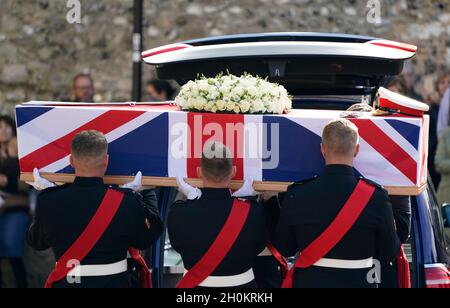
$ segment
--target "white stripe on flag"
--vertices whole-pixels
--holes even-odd
[[[396,168],[363,139],[360,137],[360,152],[356,158],[354,164],[356,170],[363,176],[383,186],[416,186],[403,173]]]
[[[251,178],[256,181],[262,181],[262,151],[264,134],[263,127],[263,116],[251,115],[245,115],[244,118],[244,165],[244,179]]]
[[[67,156],[44,167],[39,170],[41,172],[51,173],[55,173],[69,166],[70,164],[70,155],[67,155]]]
[[[151,121],[165,112],[157,111],[149,111],[144,113],[136,118],[119,127],[105,135],[106,138],[109,144],[110,143],[116,140],[133,131]]]
[[[381,185],[388,186],[415,186],[415,183],[413,183],[401,172],[388,161],[364,140],[360,137],[360,152],[355,161],[355,169],[363,176]],[[290,120],[307,129],[321,137],[324,126],[332,120],[327,118],[321,119],[315,119],[314,121],[304,118],[291,118]],[[376,119],[377,121],[383,119]]]
[[[187,167],[188,149],[189,135],[190,133],[188,129],[187,118],[188,112],[169,112],[168,143],[168,173],[169,177],[175,177],[179,176],[183,177],[187,177]]]
[[[158,111],[150,111],[144,113],[136,118],[119,127],[105,135],[106,138],[109,144],[110,143],[118,139],[142,126],[151,121],[163,113]],[[70,156],[67,156],[40,169],[42,172],[46,172],[53,173],[57,172],[65,168],[70,165]]]
[[[323,130],[323,128],[332,120],[329,118],[318,118],[313,120],[306,118],[290,118],[288,119],[299,125],[312,132],[320,137],[322,136]]]
[[[374,120],[373,123],[377,126],[391,139],[397,144],[405,151],[417,162],[419,161],[418,152],[411,143],[407,140],[396,130],[384,120]]]
[[[105,109],[81,109],[55,108],[43,114],[18,128],[19,150],[19,159],[24,157],[44,146],[66,135],[108,111]]]

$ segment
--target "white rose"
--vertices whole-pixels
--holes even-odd
[[[231,92],[231,87],[223,85],[219,88],[219,90],[223,97],[229,97]]]
[[[183,109],[187,107],[187,102],[184,97],[177,97],[175,100],[175,104]]]
[[[240,102],[240,109],[242,113],[246,113],[250,110],[251,102],[247,100],[244,100]]]
[[[203,110],[208,112],[211,111],[213,104],[209,102],[207,103],[203,106]]]
[[[253,109],[255,113],[264,112],[265,110],[263,102],[260,100],[255,100],[253,103]]]
[[[281,104],[280,104],[276,106],[276,113],[281,114],[282,114],[284,110],[284,106]]]
[[[224,111],[226,108],[226,104],[223,100],[220,100],[216,101],[215,105],[218,111]]]
[[[187,99],[184,105],[186,109],[193,109],[194,107],[192,101],[192,99],[188,99],[188,101]]]
[[[231,101],[227,103],[226,106],[226,110],[230,112],[234,110],[235,105],[233,101],[232,103]]]
[[[255,86],[252,85],[248,87],[247,90],[248,94],[253,97],[257,96],[259,91],[258,90]]]
[[[203,110],[205,105],[206,105],[207,101],[202,97],[200,97],[196,99],[193,103],[195,109],[199,110]]]
[[[210,86],[207,80],[202,80],[198,81],[197,85],[199,90],[202,91],[208,91]]]
[[[271,113],[275,112],[274,111],[274,104],[272,103],[267,103],[266,105],[265,103],[266,112]]]
[[[232,97],[233,96],[236,96],[241,97],[244,93],[244,88],[242,86],[238,85],[239,86],[234,87],[231,92]]]
[[[186,94],[189,96],[194,97],[199,96],[199,89],[197,85],[198,84],[194,84],[190,89],[190,91]]]
[[[209,100],[212,100],[213,101],[217,99],[220,95],[220,94],[216,87],[214,86],[212,86],[208,91],[208,96]]]
[[[273,97],[278,98],[280,95],[280,93],[278,89],[274,87],[273,86],[270,90],[270,93]]]
[[[234,113],[239,114],[241,111],[240,107],[238,106],[240,105],[235,105],[234,110],[233,109]]]

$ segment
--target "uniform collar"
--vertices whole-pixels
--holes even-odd
[[[350,175],[354,176],[355,175],[355,171],[353,167],[348,165],[327,165],[325,168],[324,175]]]
[[[231,196],[231,192],[229,188],[203,188],[202,190],[201,188],[202,194],[202,198],[211,199],[221,199],[230,198]]]
[[[103,185],[104,183],[102,178],[92,177],[76,177],[73,183],[74,185],[81,186],[96,186]]]

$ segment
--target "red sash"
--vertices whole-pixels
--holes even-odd
[[[228,218],[218,236],[205,254],[186,274],[178,284],[176,288],[195,288],[209,276],[210,276],[223,260],[230,250],[231,249],[244,226],[250,211],[250,202],[238,199],[234,199],[231,211]]]
[[[141,285],[142,288],[152,288],[152,285],[151,272],[147,265],[145,261],[142,257],[138,249],[133,248],[129,248],[128,251],[132,259],[137,262],[140,267],[139,274],[139,278]]]
[[[87,256],[107,229],[118,210],[125,194],[112,189],[108,189],[101,203],[93,217],[86,228],[78,238],[72,245],[63,255],[58,261],[54,269],[50,274],[45,285],[45,288],[52,288],[53,284],[65,278],[69,272],[73,269],[67,266],[69,261],[74,260],[81,263],[83,259]],[[130,254],[141,266],[144,265],[149,274],[149,271],[142,258],[136,250],[130,249]],[[141,275],[141,280],[144,279]],[[150,277],[146,275],[147,279]]]
[[[296,268],[307,268],[311,266],[328,254],[341,240],[354,224],[367,205],[372,196],[375,191],[375,187],[360,179],[355,189],[335,219],[321,235],[302,251],[294,266],[289,271],[283,283],[282,288],[293,288],[294,273]]]
[[[267,246],[269,250],[278,263],[281,269],[281,272],[284,278],[286,276],[289,270],[288,264],[286,260],[278,250],[270,243]]]
[[[410,273],[409,262],[407,258],[402,245],[399,256],[397,258],[398,280],[398,284],[399,288],[406,289],[412,288],[411,287],[411,280]]]

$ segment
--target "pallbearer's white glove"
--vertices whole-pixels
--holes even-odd
[[[189,200],[194,200],[200,198],[202,194],[201,190],[188,184],[184,181],[183,177],[178,177],[176,178],[178,187],[180,192],[184,194],[187,198]]]
[[[51,187],[55,187],[57,185],[41,177],[39,172],[37,168],[36,167],[33,171],[33,174],[34,182],[25,182],[28,184],[32,186],[37,190],[40,191]]]
[[[238,197],[236,198],[244,197],[255,196],[259,195],[259,192],[255,191],[253,188],[253,178],[247,178],[244,183],[242,187],[240,189],[233,193],[233,197]]]
[[[120,186],[122,188],[130,189],[136,192],[138,192],[142,190],[142,172],[139,171],[136,175],[133,181]]]

